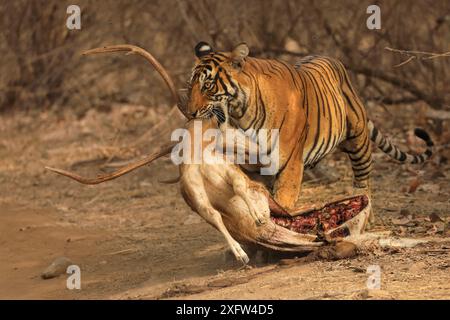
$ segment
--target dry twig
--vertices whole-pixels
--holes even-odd
[[[408,58],[404,61],[399,64],[398,64],[393,67],[399,67],[404,65],[412,61],[413,60],[429,60],[441,57],[450,57],[450,52],[438,53],[420,51],[410,50],[404,50],[396,49],[388,47],[385,47],[385,50],[392,52],[397,53],[408,56]]]

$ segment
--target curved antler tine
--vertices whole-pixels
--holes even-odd
[[[100,175],[96,178],[89,178],[83,177],[75,173],[60,169],[48,167],[45,168],[58,174],[63,175],[83,184],[93,185],[115,179],[127,173],[145,165],[149,164],[155,160],[170,153],[176,144],[177,143],[170,143],[170,144],[162,146],[159,150],[148,156],[136,162],[126,166],[109,174]]]
[[[104,53],[117,52],[127,52],[127,54],[136,54],[141,56],[151,63],[152,65],[158,72],[160,74],[167,85],[177,106],[182,113],[187,117],[186,111],[180,103],[180,98],[176,89],[174,83],[169,75],[165,69],[156,59],[152,54],[140,47],[133,45],[128,45],[117,45],[107,46],[100,48],[91,49],[83,52],[82,55],[88,55]]]

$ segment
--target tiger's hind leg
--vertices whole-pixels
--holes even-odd
[[[370,174],[372,170],[372,154],[371,143],[367,128],[366,126],[360,133],[350,137],[342,144],[343,151],[347,154],[351,162],[353,174],[353,185],[355,189],[360,190],[370,198]],[[371,211],[369,218],[369,222],[373,223],[374,218]]]

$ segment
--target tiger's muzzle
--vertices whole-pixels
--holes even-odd
[[[221,105],[210,104],[204,107],[203,107],[192,113],[193,118],[202,119],[208,119],[214,116],[220,124],[225,122],[227,120],[226,119],[225,113]]]

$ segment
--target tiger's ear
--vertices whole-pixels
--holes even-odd
[[[202,41],[195,46],[195,55],[199,58],[212,52],[213,52],[213,50],[211,46],[207,43]]]
[[[241,65],[244,59],[248,56],[249,52],[249,49],[246,43],[240,43],[240,44],[236,46],[233,50],[231,54],[231,57],[233,64],[237,65]]]

